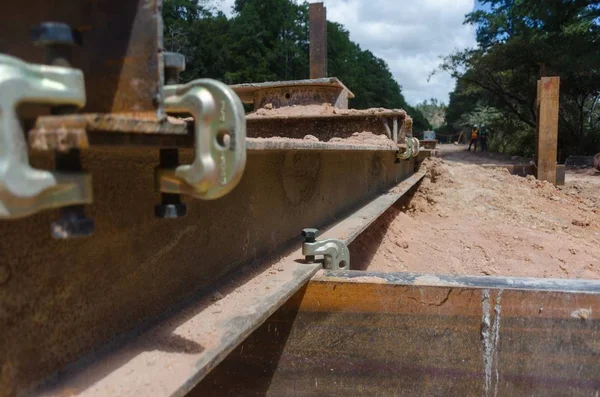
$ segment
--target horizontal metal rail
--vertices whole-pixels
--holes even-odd
[[[600,368],[598,336],[600,332],[600,281],[543,279],[500,277],[461,277],[419,274],[390,274],[353,271],[324,271],[317,274],[305,289],[301,290],[236,349],[191,392],[188,396],[262,395],[306,396],[391,395],[594,395],[600,388]]]
[[[111,114],[76,114],[60,116],[40,116],[28,132],[28,144],[34,151],[65,151],[71,149],[86,149],[104,146],[109,147],[124,146],[193,148],[194,144],[193,122],[189,119],[178,119],[170,117],[160,120],[152,120],[128,116],[122,116]],[[283,141],[282,136],[302,141],[305,136],[312,135],[322,142],[307,141],[298,145],[323,144],[333,138],[350,138],[355,132],[370,131],[374,136],[386,134],[386,124],[406,116],[405,111],[385,111],[387,112],[348,114],[312,115],[288,117],[247,117],[248,150],[258,150],[263,145],[260,138],[273,138],[278,141]],[[375,145],[352,141],[346,144],[347,150],[367,146],[378,147]],[[344,141],[337,141],[336,146],[344,145]],[[390,140],[387,146],[393,146],[394,142]]]

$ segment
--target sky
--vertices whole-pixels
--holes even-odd
[[[327,11],[327,19],[343,24],[350,33],[350,38],[360,45],[362,49],[367,49],[386,61],[397,82],[402,86],[403,93],[408,103],[414,105],[430,98],[435,98],[446,103],[456,82],[447,74],[439,72],[430,78],[431,72],[437,69],[441,61],[439,56],[448,54],[456,50],[476,46],[474,26],[463,25],[464,16],[476,7],[476,0],[323,0]],[[230,17],[234,0],[221,0],[218,7]]]

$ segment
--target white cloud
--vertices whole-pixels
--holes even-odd
[[[428,81],[429,74],[437,68],[440,62],[439,56],[448,54],[455,50],[475,46],[475,32],[473,27],[462,25],[465,14],[473,10],[475,4],[475,0],[323,0],[327,9],[327,19],[341,23],[350,33],[350,38],[363,48],[369,50],[386,61],[398,83],[402,86],[404,95],[409,103],[415,104],[431,97],[447,102],[449,93],[454,89],[454,82],[450,75],[438,73]],[[230,16],[233,0],[223,0],[219,8]]]
[[[227,17],[231,17],[233,12],[232,11],[235,0],[207,0],[205,4],[209,6],[213,6],[227,15]]]

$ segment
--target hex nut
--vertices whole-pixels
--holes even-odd
[[[314,228],[307,228],[302,230],[302,237],[308,242],[314,242],[319,233],[319,230]]]
[[[65,217],[67,218],[62,218],[52,223],[51,230],[52,237],[56,239],[66,239],[70,238],[91,236],[94,232],[95,227],[93,219],[85,217]]]
[[[165,69],[173,69],[180,72],[185,70],[185,57],[182,53],[168,52],[164,52],[164,65]]]
[[[32,41],[36,46],[59,45],[78,45],[82,42],[79,33],[66,24],[57,22],[44,22],[32,29],[31,36]]]

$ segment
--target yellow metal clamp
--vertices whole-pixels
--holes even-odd
[[[192,164],[179,166],[173,169],[157,168],[155,175],[158,189],[163,193],[184,194],[197,198],[207,200],[219,198],[231,191],[241,179],[246,161],[246,125],[244,108],[239,98],[227,85],[211,79],[200,79],[181,85],[164,86],[165,100],[165,110],[170,114],[183,113],[191,114],[194,119],[195,143],[195,158]]]
[[[84,107],[86,99],[83,73],[79,70],[63,67],[29,64],[17,58],[0,54],[0,218],[18,218],[27,216],[42,210],[76,204],[92,203],[91,176],[83,173],[60,173],[32,168],[29,163],[27,146],[22,123],[17,114],[17,108],[23,104],[39,104],[52,106],[67,105]]]

